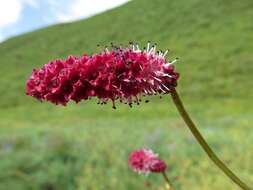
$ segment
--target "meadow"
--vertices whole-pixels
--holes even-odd
[[[151,102],[130,108],[123,104],[117,103],[117,109],[113,110],[110,104],[103,106],[96,104],[96,99],[78,104],[72,103],[66,107],[56,106],[46,103],[41,103],[25,95],[25,83],[33,68],[38,68],[53,58],[64,58],[70,54],[78,55],[101,51],[97,44],[107,45],[111,42],[127,44],[129,40],[139,42],[142,47],[149,41],[158,43],[159,48],[172,50],[167,59],[181,58],[176,67],[181,76],[178,88],[187,109],[208,142],[224,162],[249,185],[253,187],[253,153],[252,149],[253,139],[253,100],[252,80],[253,66],[253,10],[253,2],[249,0],[238,1],[220,0],[207,1],[195,0],[158,0],[154,1],[134,0],[123,6],[88,19],[72,23],[56,25],[10,39],[0,45],[0,190],[31,190],[35,189],[50,190],[98,190],[165,189],[161,176],[152,174],[147,177],[132,172],[127,165],[128,154],[133,150],[142,147],[150,147],[166,161],[169,167],[167,172],[177,190],[184,189],[202,190],[225,189],[240,189],[218,170],[201,149],[181,119],[169,96],[148,98]]]

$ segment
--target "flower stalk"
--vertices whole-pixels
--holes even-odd
[[[177,109],[185,122],[192,133],[200,145],[204,150],[209,157],[215,164],[218,167],[233,181],[244,190],[251,190],[251,188],[241,181],[241,179],[234,174],[218,157],[210,147],[205,140],[201,134],[198,130],[196,126],[191,119],[189,115],[185,109],[181,100],[176,90],[175,89],[171,91],[171,96],[175,105],[176,105]]]
[[[162,172],[163,177],[166,182],[168,186],[168,190],[174,190],[174,189],[168,177],[165,172]]]

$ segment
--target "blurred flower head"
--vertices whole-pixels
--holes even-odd
[[[113,108],[115,108],[115,101],[118,100],[121,102],[126,103],[131,107],[133,103],[139,104],[143,95],[152,95],[168,93],[177,86],[177,82],[179,75],[174,69],[175,60],[171,62],[167,62],[165,57],[168,51],[156,51],[156,46],[151,46],[149,42],[147,47],[141,50],[138,45],[131,44],[127,47],[118,47],[112,46],[111,50],[106,48],[101,53],[90,56],[84,55],[78,58],[70,55],[66,60],[54,60],[45,65],[40,69],[33,70],[31,77],[28,79],[26,87],[26,94],[34,97],[40,100],[46,100],[56,104],[66,105],[71,100],[77,102],[95,97],[99,99],[99,104],[104,104],[111,100],[113,104]]]
[[[129,157],[128,163],[129,167],[135,171],[135,172],[147,174],[151,172],[160,173],[164,172],[166,169],[166,164],[163,160],[159,159],[158,155],[153,153],[153,151],[151,150],[142,148],[142,149],[137,150],[132,152]]]

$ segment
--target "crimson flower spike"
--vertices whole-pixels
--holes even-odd
[[[129,156],[128,163],[129,167],[134,171],[140,174],[144,174],[148,175],[150,173],[159,173],[163,175],[163,177],[169,188],[169,190],[174,190],[170,181],[166,173],[167,166],[165,162],[159,158],[158,154],[156,154],[150,149],[142,148],[132,152]]]
[[[164,173],[167,167],[166,163],[163,160],[159,159],[158,154],[155,154],[152,150],[143,148],[141,148],[141,149],[133,151],[129,156],[128,163],[129,167],[136,172],[140,174],[142,173],[147,174],[152,173],[150,172],[157,173]]]
[[[111,100],[114,108],[116,99],[127,104],[131,107],[133,103],[139,104],[141,100],[142,95],[154,95],[164,93],[169,93],[177,84],[177,80],[179,76],[174,70],[173,64],[177,61],[167,62],[165,58],[168,51],[162,52],[156,52],[156,46],[150,46],[149,42],[146,49],[141,51],[138,44],[131,44],[125,48],[112,45],[112,49],[105,48],[101,53],[90,56],[84,55],[79,58],[70,55],[66,60],[55,60],[51,61],[42,68],[33,71],[32,75],[27,82],[27,87],[26,94],[41,100],[49,101],[55,104],[60,104],[65,105],[71,100],[78,102],[82,100],[86,100],[96,96],[99,100],[99,104],[104,104]]]
[[[41,101],[49,101],[55,104],[65,105],[71,100],[77,102],[95,97],[99,99],[99,104],[105,104],[111,99],[114,109],[116,100],[127,104],[131,107],[133,103],[139,104],[142,96],[149,95],[166,94],[170,94],[181,116],[198,142],[213,162],[233,181],[244,190],[250,190],[251,188],[241,181],[217,156],[209,146],[195,125],[186,111],[176,90],[177,83],[179,75],[174,68],[177,59],[170,62],[166,60],[166,55],[169,51],[157,51],[156,46],[149,43],[144,49],[140,49],[138,44],[131,43],[126,47],[112,45],[111,49],[106,48],[99,53],[89,56],[85,54],[78,58],[70,55],[66,60],[54,60],[49,62],[40,69],[33,70],[31,77],[27,80],[26,87],[26,94],[36,98]]]

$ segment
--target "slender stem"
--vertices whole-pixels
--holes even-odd
[[[180,114],[192,133],[198,142],[207,154],[212,161],[233,181],[244,190],[250,190],[252,189],[243,182],[221,161],[209,146],[203,137],[198,130],[188,114],[183,105],[176,90],[173,90],[171,94],[173,101],[175,104]]]
[[[169,187],[169,189],[167,190],[174,190],[174,188],[172,186],[170,181],[167,176],[165,172],[162,172],[162,174],[164,178],[164,179],[168,185]]]

